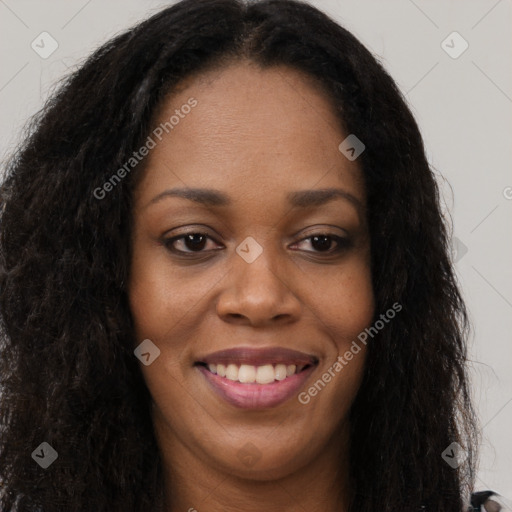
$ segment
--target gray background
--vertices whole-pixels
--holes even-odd
[[[512,304],[512,196],[511,147],[512,137],[511,0],[448,1],[444,0],[364,0],[318,0],[312,2],[348,28],[380,59],[403,91],[422,130],[430,162],[438,174],[447,214],[453,227],[457,271],[471,314],[474,330],[471,340],[471,368],[475,401],[481,418],[482,446],[477,485],[480,489],[491,488],[512,499]],[[20,140],[23,124],[39,109],[59,78],[76,67],[85,56],[112,36],[171,2],[132,0],[0,0],[0,157],[3,161]],[[57,50],[44,60],[30,47],[45,30],[59,43]],[[456,30],[470,46],[456,59],[444,51],[458,52],[463,42],[449,35]]]

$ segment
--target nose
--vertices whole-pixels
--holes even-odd
[[[264,250],[255,261],[248,263],[235,254],[232,268],[224,281],[225,286],[217,302],[217,313],[225,322],[250,325],[256,327],[271,325],[278,323],[289,323],[297,321],[301,312],[301,302],[294,292],[295,283],[291,282],[289,271],[285,277],[282,266],[278,266],[275,261],[276,255],[272,256],[268,250]]]

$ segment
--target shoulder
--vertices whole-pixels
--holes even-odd
[[[482,491],[471,494],[471,505],[467,512],[512,512],[512,507],[510,503],[501,496],[493,491]]]

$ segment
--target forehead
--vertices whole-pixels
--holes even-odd
[[[145,174],[136,194],[141,199],[160,193],[162,189],[183,186],[224,189],[245,197],[274,197],[279,191],[342,185],[364,202],[364,190],[361,170],[356,161],[350,161],[339,151],[338,146],[346,137],[331,100],[317,81],[301,72],[285,66],[262,68],[250,62],[237,62],[226,67],[187,78],[163,102],[154,121],[154,128],[161,127],[161,140],[155,138],[156,144],[147,157]]]

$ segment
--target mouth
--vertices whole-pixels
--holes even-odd
[[[200,359],[194,365],[203,375],[212,389],[222,398],[229,403],[237,407],[249,409],[259,409],[275,407],[292,397],[305,382],[319,362],[317,357],[300,352],[282,348],[262,349],[242,349],[231,349],[211,354]]]

